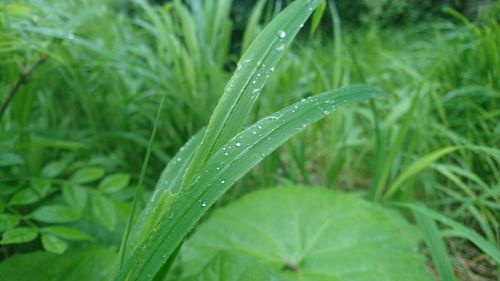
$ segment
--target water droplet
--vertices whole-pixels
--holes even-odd
[[[225,183],[225,180],[221,180],[220,183],[223,184]]]
[[[278,35],[280,39],[284,39],[286,36],[286,32],[282,30],[278,32]]]
[[[207,205],[205,201],[202,201],[201,203],[201,207],[203,207],[203,208],[207,206],[205,205]]]
[[[230,154],[227,152],[225,152],[224,155],[227,156]]]
[[[240,147],[241,145],[241,143],[240,142],[236,142],[235,145],[236,147]]]
[[[216,170],[220,170],[220,167],[216,167]]]
[[[177,160],[175,161],[180,162],[181,160],[181,158],[179,157],[175,159]]]
[[[257,77],[260,77],[261,75],[261,73],[259,73],[258,72]]]
[[[256,131],[252,131],[252,134],[255,135],[258,133]]]
[[[275,67],[271,67],[270,71],[273,72],[275,71]]]
[[[260,125],[258,125],[258,129],[262,129],[263,127]]]
[[[301,25],[300,23],[300,28],[303,28],[304,26],[303,22]]]
[[[284,50],[285,49],[285,45],[283,44],[281,44],[276,47],[276,51],[280,52]]]
[[[74,34],[71,32],[70,31],[67,35],[67,39],[70,40],[74,40],[75,38]]]

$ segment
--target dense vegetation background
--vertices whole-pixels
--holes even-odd
[[[161,98],[165,98],[144,183],[148,191],[154,186],[164,166],[187,140],[206,124],[240,56],[264,25],[291,1],[158,1],[154,2],[105,0],[63,1],[38,0],[20,1],[7,0],[0,4],[0,228],[2,235],[0,259],[44,249],[50,252],[60,253],[90,244],[119,245]],[[452,1],[358,0],[329,2],[318,28],[308,23],[263,90],[262,97],[252,115],[253,121],[312,94],[356,83],[366,83],[378,86],[390,94],[387,99],[338,111],[283,146],[237,183],[219,204],[224,205],[250,191],[279,185],[306,184],[359,193],[366,198],[388,206],[416,200],[479,233],[495,246],[500,246],[500,4],[495,1]],[[498,280],[498,264],[470,242],[443,231],[456,275],[462,280]],[[402,208],[401,213],[413,221],[412,215]]]

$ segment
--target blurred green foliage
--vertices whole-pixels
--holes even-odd
[[[8,0],[0,3],[0,101],[4,98],[24,71],[43,59],[17,91],[0,120],[0,231],[3,235],[2,258],[39,249],[58,252],[88,244],[117,245],[123,227],[161,97],[166,97],[144,186],[153,187],[162,169],[184,142],[208,122],[210,114],[234,68],[240,53],[273,15],[290,1],[265,1],[262,11],[254,8],[255,1],[169,1],[161,5],[151,5],[144,1],[92,0],[36,0],[22,1]],[[332,30],[331,14],[328,6],[318,32],[312,34],[304,27],[297,43],[278,66],[262,93],[262,99],[252,113],[252,121],[312,94],[346,85],[364,82],[379,86],[391,94],[387,101],[337,112],[324,123],[316,125],[273,154],[236,185],[220,204],[230,202],[253,188],[295,183],[317,184],[332,188],[359,192],[368,198],[386,203],[418,200],[476,231],[499,246],[500,173],[499,164],[500,125],[500,34],[498,1],[381,1],[336,1],[341,20],[336,30]],[[446,239],[453,247],[454,267],[470,280],[479,274],[473,268],[487,268],[481,275],[494,279],[496,264],[467,242],[459,239]],[[458,260],[473,260],[472,269],[462,267]],[[389,186],[397,186],[396,192],[387,192]],[[407,178],[408,171],[417,171]]]

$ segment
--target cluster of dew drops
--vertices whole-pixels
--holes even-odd
[[[283,42],[287,35],[285,31],[281,29],[278,33],[279,42],[277,47],[274,49],[278,52],[281,52],[285,50],[285,43]],[[229,153],[227,147],[222,147],[223,151],[224,151],[223,155],[228,157]],[[207,203],[203,200],[199,200],[199,202],[202,208],[206,207]],[[253,97],[254,99],[256,95],[260,90],[261,89],[257,88],[253,90]],[[234,147],[238,148],[242,145],[240,141],[236,141],[238,142],[235,142]],[[270,69],[271,73],[275,71],[275,67],[273,65]],[[260,130],[263,128],[261,124],[255,126]],[[257,80],[253,80],[251,84],[255,85],[257,84]],[[253,130],[251,134],[255,135],[257,134],[257,130]],[[221,178],[220,183],[221,184],[225,184],[225,180]],[[307,10],[312,11],[313,10],[312,6],[310,6]],[[262,75],[258,72],[257,76],[258,78]],[[262,153],[261,157],[265,157],[265,153]],[[296,108],[297,110],[297,106],[295,106],[293,111],[294,113]],[[300,28],[301,28],[305,25],[301,23]],[[215,169],[220,170],[219,166]],[[302,102],[306,101],[303,98]],[[262,65],[263,68],[266,65]],[[305,123],[304,126],[302,127],[305,127]]]

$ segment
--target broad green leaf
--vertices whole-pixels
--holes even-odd
[[[220,280],[243,281],[269,280],[280,281],[290,280],[279,275],[279,270],[277,270],[268,265],[257,262],[255,259],[229,252],[221,251],[211,257],[205,265],[203,270],[196,272],[191,272],[180,278],[176,278],[171,280],[184,281],[207,281]]]
[[[3,167],[20,165],[24,164],[24,162],[23,158],[18,155],[14,153],[0,153],[0,167]]]
[[[18,227],[20,228],[16,228],[5,231],[2,236],[2,241],[1,239],[0,244],[15,244],[29,242],[35,239],[38,235],[38,233],[36,229],[29,227]]]
[[[35,193],[32,189],[28,188],[24,188],[13,195],[9,202],[9,205],[27,205],[38,202],[39,200],[43,199],[43,197]]]
[[[41,176],[48,178],[53,178],[58,176],[66,169],[68,165],[66,161],[56,161],[48,163],[44,166],[41,172]]]
[[[44,198],[50,193],[51,187],[50,183],[46,181],[42,180],[32,180],[30,186],[19,191],[15,193],[9,201],[9,205],[27,205],[32,204],[38,202]]]
[[[60,226],[53,226],[51,227],[46,227],[41,229],[42,234],[43,233],[49,233],[62,238],[69,240],[92,240],[91,236],[83,232],[73,228]]]
[[[52,223],[64,223],[77,221],[81,215],[79,211],[73,208],[65,206],[59,205],[47,205],[39,208],[32,212],[30,216],[33,219],[41,222]]]
[[[11,229],[18,225],[20,221],[20,219],[18,216],[9,214],[0,214],[0,232]]]
[[[88,194],[85,188],[73,183],[69,183],[64,185],[62,189],[63,197],[64,197],[66,202],[71,206],[79,210],[80,210],[84,209],[87,203]]]
[[[191,277],[207,274],[217,274],[222,277],[227,271],[236,270],[242,264],[229,262],[225,267],[211,268],[212,259],[225,252],[236,254],[272,268],[276,278],[284,277],[304,281],[335,280],[363,281],[370,280],[399,281],[403,280],[412,281],[433,280],[427,271],[425,257],[418,253],[418,237],[414,228],[395,212],[363,200],[355,196],[314,187],[284,187],[265,190],[252,193],[226,207],[216,210],[208,220],[200,226],[192,237],[185,242],[180,254],[182,270],[181,280],[205,280]]]
[[[96,167],[86,167],[88,168],[83,168],[75,172],[75,173],[71,178],[71,182],[79,184],[87,183],[95,181],[100,179],[104,176],[105,172],[106,171],[102,168]]]
[[[97,220],[102,223],[102,225],[106,227],[110,231],[114,230],[117,220],[116,209],[112,200],[105,196],[101,195],[97,195],[92,198],[92,211]]]
[[[63,240],[53,235],[45,233],[42,233],[41,238],[42,245],[45,250],[49,252],[57,254],[61,254],[65,252],[68,248],[68,244]]]
[[[312,123],[324,117],[337,108],[384,94],[375,88],[367,86],[351,86],[325,93],[305,99],[258,122],[237,135],[213,155],[206,166],[206,170],[196,182],[192,188],[182,190],[170,200],[169,212],[159,220],[159,224],[146,231],[148,236],[141,243],[136,245],[136,250],[127,259],[124,267],[128,273],[121,272],[117,280],[122,280],[126,278],[146,280],[157,273],[164,261],[175,249],[189,231],[205,212],[231,185],[265,157],[286,141]],[[136,264],[133,260],[144,260],[145,264]]]
[[[126,187],[129,183],[130,179],[130,175],[128,174],[116,174],[105,177],[102,181],[101,181],[98,187],[99,190],[104,193],[113,193],[121,190]]]
[[[427,216],[449,227],[454,230],[455,236],[462,237],[468,240],[474,244],[492,258],[498,263],[500,263],[500,251],[497,246],[487,240],[480,235],[475,231],[437,212],[427,208],[420,204],[412,204],[408,203],[406,204],[397,204],[408,208],[423,215]]]
[[[0,263],[0,280],[31,281],[102,281],[111,279],[116,259],[116,250],[112,248],[93,247],[95,248],[80,249],[60,255],[44,252],[37,252],[26,254],[17,254],[7,259]]]
[[[233,75],[228,84],[211,117],[202,142],[186,172],[181,189],[190,186],[204,169],[212,154],[240,131],[250,112],[262,88],[278,62],[288,48],[298,32],[314,10],[321,0],[297,0],[288,6],[269,23],[251,44],[242,56]]]

